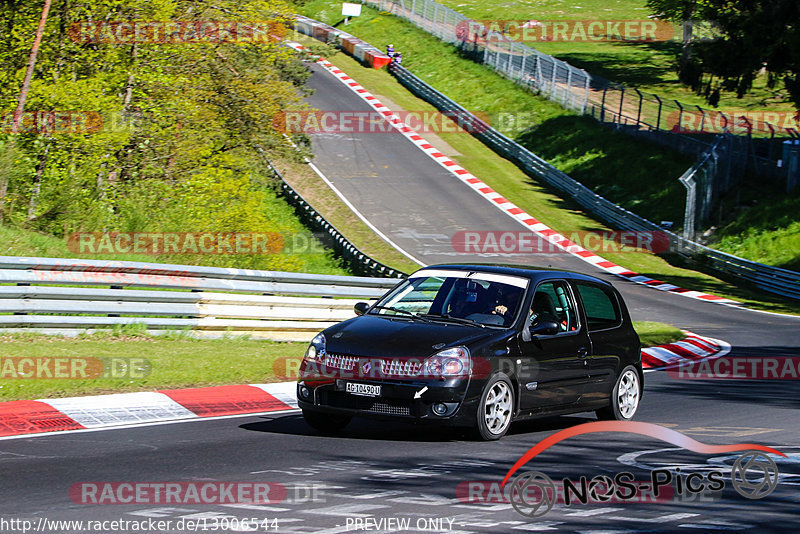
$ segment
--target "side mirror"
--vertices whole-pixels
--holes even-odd
[[[354,312],[359,316],[363,315],[370,308],[370,304],[366,302],[359,302],[354,305]]]
[[[558,324],[554,321],[544,319],[546,320],[539,320],[532,324],[530,328],[530,333],[533,335],[554,335],[559,332],[559,328]]]

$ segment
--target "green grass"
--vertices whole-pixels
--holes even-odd
[[[0,352],[3,358],[144,358],[148,360],[150,371],[146,377],[63,379],[16,379],[0,378],[0,400],[32,399],[209,386],[235,384],[261,383],[285,380],[283,372],[286,368],[283,358],[301,358],[307,343],[273,342],[236,337],[218,340],[197,340],[178,334],[163,339],[125,330],[71,338],[25,334],[4,334],[0,330]]]
[[[109,254],[74,253],[68,246],[65,239],[17,227],[0,224],[0,256],[76,258],[99,260],[131,261],[218,266],[223,258],[219,255],[179,255]],[[319,244],[306,252],[266,254],[260,258],[249,255],[226,255],[224,259],[226,267],[237,267],[253,269],[261,268],[279,270],[298,271],[322,274],[352,274],[340,265],[340,261],[334,257],[332,251],[323,249]],[[310,238],[310,231],[299,232]]]
[[[404,65],[421,78],[468,109],[488,115],[493,126],[599,194],[635,213],[654,221],[673,221],[675,231],[681,231],[683,223],[686,191],[677,179],[694,163],[694,158],[606,128],[589,118],[571,114],[553,102],[539,97],[481,65],[460,56],[455,49],[427,33],[396,17],[365,8],[364,15],[347,26],[348,31],[381,48],[390,41],[404,53]],[[799,232],[796,225],[782,223],[768,229],[750,227],[749,218],[739,219],[740,210],[735,191],[724,202],[723,208],[719,210],[727,227],[719,233],[719,249],[757,261],[792,269],[800,262]],[[783,196],[759,187],[757,192],[746,190],[748,181],[739,195],[757,197],[758,208],[768,218],[773,211],[782,213],[787,203]],[[339,13],[329,0],[314,0],[305,5],[304,13],[333,22],[339,21]],[[631,2],[617,2],[608,6],[610,18],[637,18],[637,11],[629,9]],[[384,88],[381,78],[352,62],[366,83],[374,77],[377,89],[394,99],[400,97]],[[659,276],[661,269],[649,260],[629,264],[622,255],[619,263]],[[725,290],[705,278],[701,286],[711,292]],[[558,12],[560,3],[546,2],[544,7]],[[406,109],[421,109],[415,100]],[[683,272],[669,272],[674,276],[684,278]],[[739,299],[750,299],[748,295],[739,295]],[[685,265],[676,257],[677,266]],[[594,9],[599,3],[586,6]]]
[[[544,122],[519,136],[518,142],[550,163],[602,196],[631,211],[654,221],[668,220],[674,222],[676,230],[682,226],[686,193],[684,188],[677,179],[692,163],[694,158],[655,148],[649,142],[600,128],[591,117],[566,115]]]
[[[676,56],[680,49],[681,31],[679,27],[672,41],[643,43],[627,42],[544,42],[528,43],[543,52],[554,56],[591,73],[645,92],[655,93],[664,99],[676,99],[686,104],[695,105],[710,109],[704,98],[679,82],[675,68]],[[512,20],[523,21],[535,19],[543,21],[566,20],[645,20],[651,13],[643,0],[520,0],[515,2],[501,3],[486,1],[466,3],[460,0],[437,0],[442,4],[470,18],[484,20]],[[766,86],[766,75],[761,75],[755,80],[752,91],[739,100],[733,92],[722,92],[718,108],[732,110],[794,110],[781,83],[772,90]]]
[[[62,358],[105,359],[116,358],[118,363],[130,358],[137,360],[125,362],[135,366],[133,377],[68,379],[34,379],[8,378],[11,372],[4,366],[0,367],[0,401],[92,395],[115,393],[283,381],[295,378],[293,371],[299,364],[307,344],[299,342],[275,342],[252,340],[242,337],[217,340],[201,340],[190,338],[184,333],[153,337],[144,334],[135,326],[71,338],[30,334],[4,334],[0,330],[0,350],[3,363],[8,358]],[[662,323],[633,323],[644,347],[674,341],[684,338],[678,329]]]
[[[633,325],[640,339],[642,348],[649,347],[678,341],[686,337],[681,330],[673,326],[667,324],[656,322],[634,322]]]
[[[800,272],[800,217],[797,210],[800,205],[800,187],[789,195],[783,195],[778,200],[765,202],[758,192],[753,192],[741,214],[715,232],[711,245],[717,249],[764,263]]]
[[[437,135],[460,155],[451,158],[540,221],[560,232],[589,231],[605,231],[607,227],[583,213],[577,205],[564,199],[525,174],[511,162],[501,158],[476,139],[464,133],[442,133]],[[712,275],[687,268],[678,258],[670,258],[671,264],[664,258],[647,252],[602,253],[606,258],[639,273],[684,287],[728,297],[759,309],[790,313],[800,313],[800,303],[795,302],[748,288],[741,287]],[[433,107],[412,95],[384,70],[366,68],[352,58],[340,53],[329,59],[379,98],[385,96],[405,110],[432,111]],[[482,68],[483,75],[475,74],[478,83],[485,78],[486,92],[477,86],[472,88],[482,98],[492,98],[503,101],[506,86],[514,90],[514,84],[471,62],[456,57],[452,48],[433,40],[428,55],[440,58],[444,63],[440,74],[436,77],[434,68],[427,78],[427,82],[437,87],[440,78],[448,78],[446,72],[453,72],[450,62],[464,62],[466,73],[458,79],[469,79],[469,68]],[[640,178],[644,184],[654,179],[643,171]],[[351,23],[347,30],[364,39],[364,35],[353,30],[355,23]],[[396,33],[392,33],[395,46],[404,39]],[[379,46],[384,39],[375,38],[367,40]],[[533,106],[537,103],[536,98],[528,94]],[[545,108],[554,104],[539,100]],[[427,36],[419,34],[421,41]],[[458,101],[458,95],[450,95]],[[364,24],[374,24],[367,20]],[[467,97],[473,96],[467,91]]]
[[[469,110],[487,115],[495,128],[510,137],[520,136],[519,142],[574,178],[620,205],[650,219],[674,221],[680,227],[683,219],[685,192],[678,179],[693,162],[693,158],[611,130],[586,117],[580,117],[567,111],[554,102],[536,96],[521,86],[496,74],[485,66],[461,57],[453,47],[395,17],[365,9],[362,16],[348,25],[347,31],[381,48],[390,38],[397,49],[403,51],[403,64],[419,77]],[[306,5],[306,13],[328,4],[328,0],[317,0]]]
[[[272,161],[278,170],[296,191],[344,235],[352,243],[364,253],[385,265],[409,274],[421,267],[406,257],[376,234],[344,204],[334,192],[324,184],[319,177],[307,164],[284,159]]]

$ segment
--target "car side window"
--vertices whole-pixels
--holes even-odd
[[[584,308],[589,331],[595,331],[613,328],[621,324],[621,316],[616,296],[610,290],[596,285],[579,282],[575,284]]]
[[[575,331],[579,328],[578,318],[575,304],[566,281],[553,281],[540,283],[536,288],[531,307],[531,325],[538,321],[547,320],[555,322],[559,328],[559,333],[565,333]]]

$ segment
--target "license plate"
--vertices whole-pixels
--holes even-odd
[[[374,397],[377,397],[381,395],[381,386],[369,384],[355,383],[348,382],[346,385],[346,392],[351,394]]]

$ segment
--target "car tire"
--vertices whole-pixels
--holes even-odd
[[[481,393],[480,400],[478,405],[476,430],[480,439],[487,441],[497,440],[504,436],[509,429],[513,416],[515,403],[513,387],[509,378],[503,374],[496,374],[487,381]]]
[[[331,414],[304,409],[302,410],[303,416],[307,424],[316,430],[325,433],[333,433],[343,430],[350,422],[352,417],[343,415]]]
[[[604,408],[596,410],[597,418],[603,420],[617,420],[624,421],[631,420],[638,409],[642,393],[641,378],[636,368],[630,365],[625,367],[619,375],[610,394],[610,405]]]

